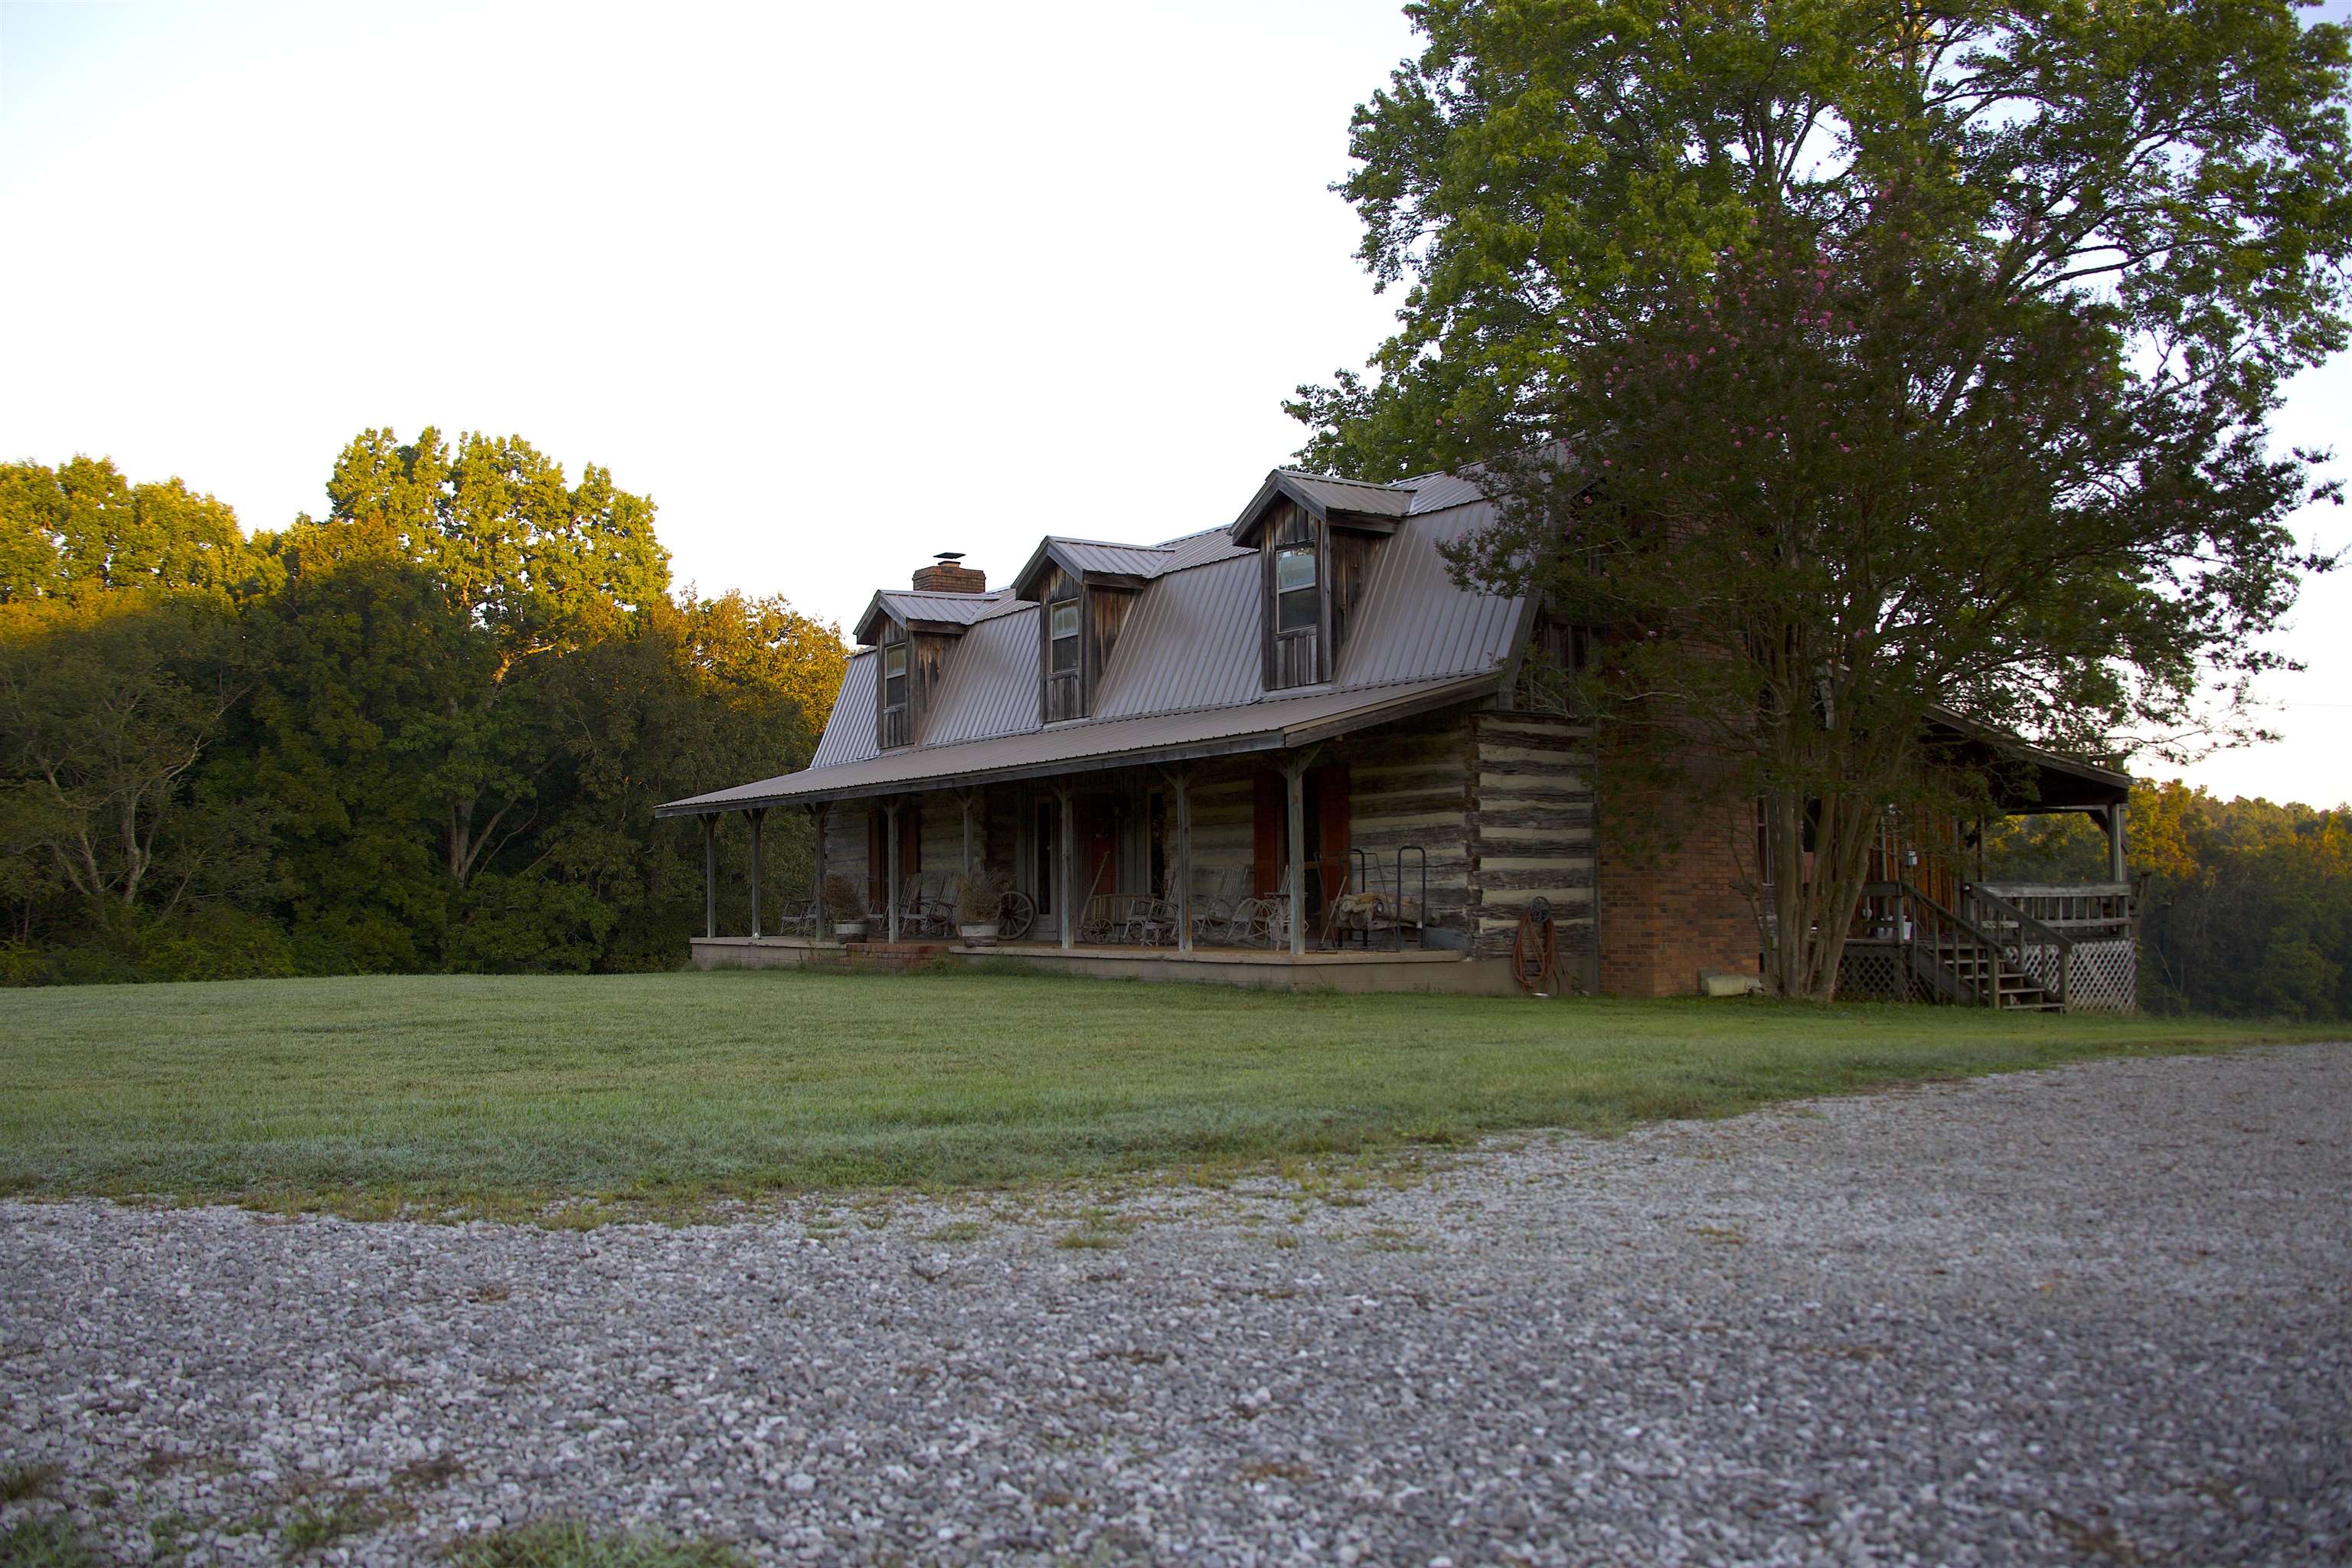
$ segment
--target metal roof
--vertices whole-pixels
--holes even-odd
[[[877,714],[875,683],[877,657],[874,649],[860,649],[846,663],[843,682],[810,764],[812,770],[823,769],[872,754],[876,749],[876,719]]]
[[[772,805],[897,794],[912,785],[937,789],[999,780],[1053,775],[1152,762],[1294,747],[1433,708],[1473,700],[1493,689],[1500,677],[1488,675],[1279,699],[1240,707],[1051,728],[950,746],[910,748],[835,767],[820,767],[664,804],[656,816],[679,816]]]
[[[1237,554],[1252,553],[1248,548],[1234,543],[1227,528],[1221,526],[1162,542],[1159,548],[1170,552],[1171,559],[1162,570],[1163,574]]]
[[[1051,537],[1035,559],[1145,579],[1093,692],[1089,718],[1040,727],[1038,606],[1003,588],[989,595],[877,595],[877,604],[951,606],[973,616],[950,650],[912,747],[877,753],[873,658],[856,656],[808,771],[663,805],[666,816],[779,800],[874,793],[1016,769],[1050,772],[1104,765],[1174,746],[1251,749],[1307,721],[1356,722],[1362,713],[1389,711],[1399,692],[1454,691],[1460,701],[1491,689],[1508,666],[1526,611],[1525,602],[1456,587],[1438,548],[1494,519],[1494,505],[1484,501],[1409,517],[1377,549],[1332,681],[1322,688],[1266,692],[1261,661],[1262,583],[1256,551],[1234,544],[1225,530],[1211,530],[1146,547]],[[1412,492],[1384,486],[1348,486],[1350,506],[1370,495],[1402,509]]]
[[[916,742],[922,746],[948,745],[1036,728],[1040,695],[1038,605],[1022,602],[1012,611],[972,626],[950,651]],[[867,721],[862,756],[875,753],[874,723]]]
[[[872,625],[878,616],[886,616],[903,626],[914,621],[931,621],[964,626],[1007,610],[1019,603],[1009,587],[977,595],[886,589],[877,592],[855,625],[855,634],[861,642],[873,637]]]
[[[1402,519],[1413,509],[1411,483],[1394,487],[1311,474],[1300,470],[1277,468],[1269,472],[1260,489],[1233,522],[1228,531],[1237,542],[1252,537],[1257,522],[1276,501],[1286,499],[1301,504],[1316,518],[1327,521],[1335,514],[1380,519]]]

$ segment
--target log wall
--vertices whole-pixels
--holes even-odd
[[[1597,962],[1596,880],[1596,764],[1591,727],[1562,718],[1532,713],[1479,712],[1468,719],[1475,770],[1466,827],[1471,861],[1470,893],[1477,954],[1495,958],[1511,953],[1522,913],[1539,895],[1551,905],[1560,966],[1590,990]]]

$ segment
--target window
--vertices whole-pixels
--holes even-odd
[[[1317,590],[1317,556],[1312,545],[1283,547],[1276,555],[1276,631],[1282,633],[1313,630],[1318,625],[1319,611]]]
[[[1081,718],[1086,714],[1080,629],[1083,619],[1079,597],[1049,599],[1046,614],[1045,663],[1043,721],[1049,723]]]
[[[885,749],[908,744],[911,739],[908,717],[908,650],[906,642],[885,643],[879,654],[882,661],[880,745]]]

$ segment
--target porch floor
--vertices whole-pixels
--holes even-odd
[[[977,946],[935,942],[842,943],[782,936],[695,938],[690,944],[698,969],[796,967],[901,967],[907,964],[872,962],[889,952],[919,948],[929,961],[967,964],[1013,963],[1039,971],[1097,977],[1193,982],[1299,991],[1371,992],[1413,991],[1486,994],[1517,994],[1507,959],[1479,959],[1456,952],[1432,950],[1315,950],[1297,956],[1277,949],[1200,946],[1189,953],[1175,949],[1121,945],[1061,947],[1055,943],[1022,942]]]

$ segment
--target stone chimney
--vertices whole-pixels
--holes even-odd
[[[986,579],[982,572],[961,565],[961,552],[940,552],[933,563],[913,573],[912,584],[914,591],[930,593],[980,594],[986,592]]]

